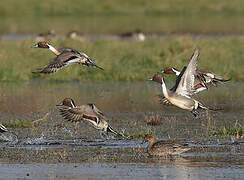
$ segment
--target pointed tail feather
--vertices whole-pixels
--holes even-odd
[[[224,110],[223,108],[215,108],[207,107],[203,105],[202,105],[200,102],[198,107],[201,109],[213,111],[217,111]]]
[[[93,67],[103,70],[105,70],[103,68],[98,66],[95,64],[94,63]]]
[[[232,78],[227,79],[219,78],[214,78],[213,81],[215,83],[219,83],[217,82],[222,83],[227,82],[231,80]]]
[[[86,66],[87,64],[87,66],[91,66],[99,69],[104,70],[103,68],[97,65],[96,65],[95,61],[90,58],[87,58]]]
[[[127,137],[123,134],[116,131],[109,125],[108,124],[107,132],[110,132],[116,135],[118,135],[125,138],[129,138]]]
[[[4,126],[1,124],[0,125],[0,133],[3,133],[8,131],[8,129]]]

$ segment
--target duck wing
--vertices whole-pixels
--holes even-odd
[[[170,102],[169,101],[169,100],[162,95],[158,95],[159,99],[159,102],[160,104],[169,106],[174,105]]]
[[[37,73],[52,73],[56,72],[66,66],[73,65],[71,64],[79,63],[81,59],[81,58],[78,54],[66,51],[64,52],[63,52],[59,55],[52,61],[40,71]]]
[[[199,55],[199,51],[197,48],[191,58],[190,62],[188,63],[187,67],[184,72],[175,91],[177,93],[175,94],[181,95],[187,97],[189,97],[193,95],[195,90],[194,88],[195,76],[197,68],[197,60]]]
[[[75,121],[81,121],[83,120],[83,116],[84,112],[82,108],[78,107],[73,108],[69,107],[65,107],[67,106],[63,107],[59,109],[60,113],[65,120],[66,118],[66,120],[74,122]]]
[[[184,66],[180,73],[177,77],[175,85],[170,89],[170,91],[175,92],[178,86],[185,71],[187,67],[185,66]]]
[[[94,103],[91,103],[87,104],[92,110],[94,113],[102,117],[104,117],[104,113],[100,110],[98,109]]]

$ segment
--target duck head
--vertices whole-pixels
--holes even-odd
[[[50,45],[45,41],[42,41],[38,42],[38,43],[33,45],[32,47],[35,48],[50,48]]]
[[[62,102],[56,105],[57,106],[67,106],[72,108],[76,107],[76,106],[73,99],[69,98],[65,98]]]
[[[148,135],[148,134],[144,136],[143,140],[144,142],[148,142],[152,144],[153,143],[156,141],[155,137],[152,135]]]
[[[179,75],[180,72],[175,68],[173,67],[168,67],[164,68],[161,72],[161,73],[168,74],[174,74]]]
[[[156,74],[151,78],[147,79],[153,81],[154,81],[158,83],[162,84],[162,75],[158,73]]]

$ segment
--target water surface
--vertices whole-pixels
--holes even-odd
[[[230,179],[239,179],[243,177],[244,157],[244,141],[235,138],[223,139],[210,134],[212,130],[221,126],[232,126],[244,123],[244,84],[240,83],[222,85],[204,92],[195,98],[210,107],[224,109],[217,112],[209,112],[207,116],[197,119],[189,112],[173,107],[163,106],[159,104],[157,95],[161,93],[159,85],[152,82],[123,83],[111,83],[53,82],[32,80],[34,81],[16,83],[2,82],[0,90],[1,101],[0,106],[0,122],[4,123],[19,120],[33,122],[37,120],[30,128],[9,128],[10,132],[4,136],[13,137],[12,141],[0,143],[0,171],[4,179],[24,178],[29,179],[43,179],[65,179],[69,178],[76,179],[83,178],[106,179],[146,179],[150,178],[155,179],[206,179],[211,178]],[[113,128],[131,135],[135,135],[146,132],[155,134],[160,139],[178,139],[189,144],[193,149],[176,159],[170,159],[149,157],[146,152],[146,143],[142,144],[142,138],[124,139],[117,139],[111,136],[108,140],[102,138],[98,132],[86,123],[81,122],[75,131],[73,124],[62,119],[55,105],[61,102],[66,97],[72,97],[78,106],[85,103],[94,103],[104,112]],[[149,118],[159,116],[159,125],[153,126],[148,124]],[[17,141],[13,134],[17,135]]]

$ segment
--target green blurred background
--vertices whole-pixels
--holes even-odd
[[[231,77],[235,81],[244,81],[243,42],[244,25],[243,21],[244,9],[244,1],[238,0],[162,0],[81,0],[74,0],[70,1],[64,0],[24,0],[20,1],[12,0],[2,0],[0,4],[0,43],[1,47],[0,54],[2,64],[0,68],[0,80],[10,81],[40,78],[65,81],[69,80],[90,81],[141,81],[166,66],[175,66],[179,68],[185,65],[196,47],[200,48],[199,69],[207,69],[225,77]],[[35,37],[40,33],[49,31],[54,30],[57,37],[48,39],[55,47],[67,46],[83,51],[96,60],[97,64],[105,68],[104,72],[95,69],[72,66],[51,75],[34,76],[31,71],[44,66],[55,57],[51,53],[44,50],[32,49],[28,47],[38,41]],[[76,39],[64,38],[69,32],[76,31],[82,36],[91,35],[117,35],[121,33],[134,32],[138,30],[142,31],[146,36],[155,35],[155,38],[146,38],[144,42],[103,39]],[[25,35],[35,35],[30,38],[25,38]],[[16,34],[21,37],[17,39]]]

